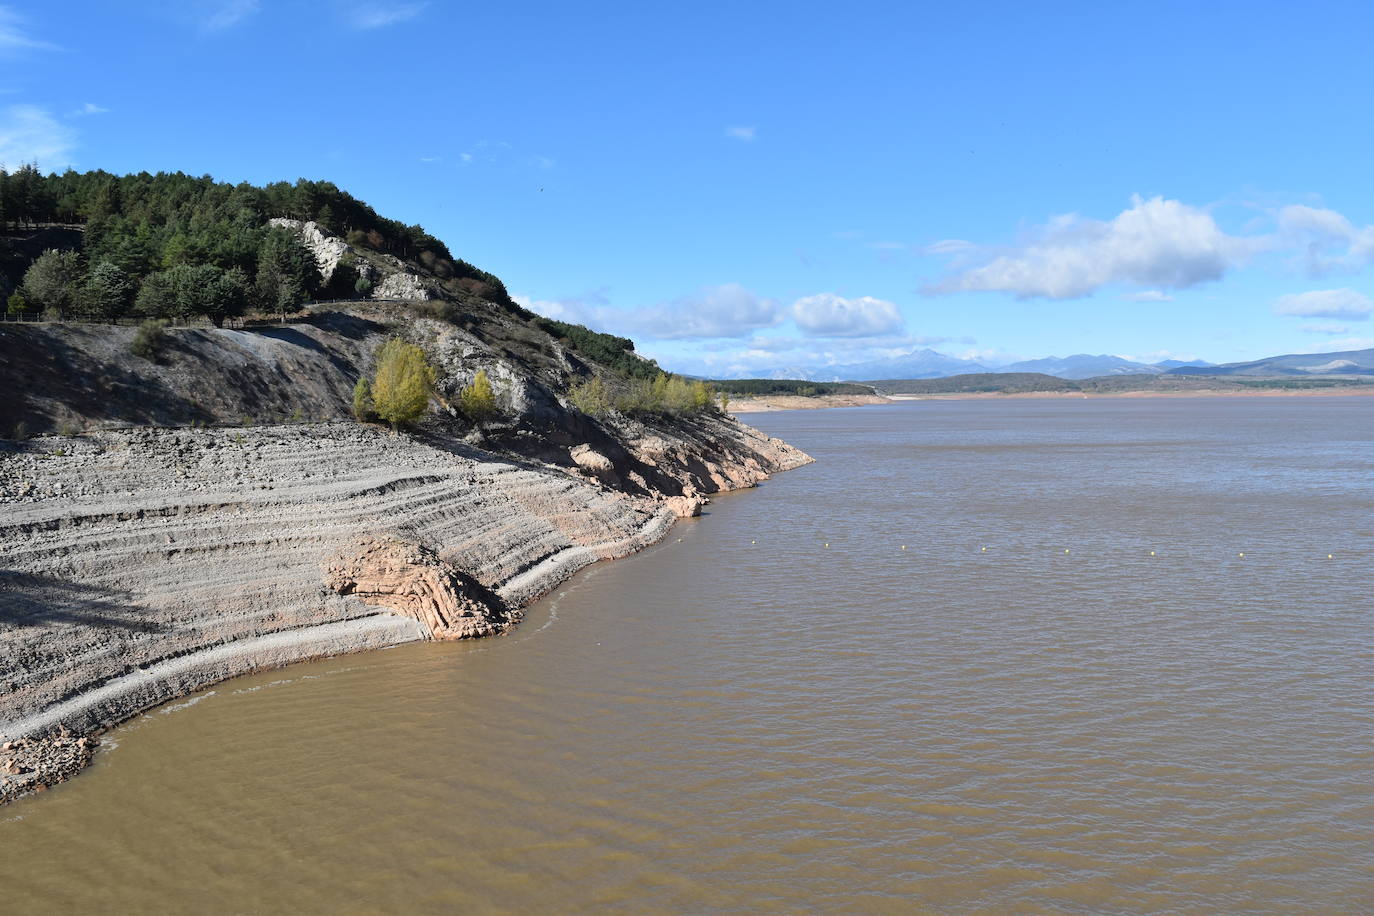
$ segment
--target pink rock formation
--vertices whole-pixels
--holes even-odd
[[[435,640],[452,640],[492,635],[502,632],[514,622],[514,617],[493,598],[479,599],[480,586],[423,546],[385,537],[369,537],[339,554],[324,565],[324,578],[327,586],[341,595],[353,595],[366,603],[414,618],[424,625]]]

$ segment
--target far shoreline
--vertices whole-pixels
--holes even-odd
[[[1143,390],[1111,392],[1051,391],[1037,392],[965,392],[877,395],[829,395],[813,396],[779,395],[733,399],[727,409],[734,415],[783,411],[857,407],[931,400],[967,400],[1118,399],[1253,398],[1374,396],[1374,386],[1352,386],[1336,388],[1252,389],[1209,389],[1158,391]]]

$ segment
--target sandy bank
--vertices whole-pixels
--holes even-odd
[[[434,636],[498,633],[519,620],[520,608],[591,562],[629,554],[662,538],[679,515],[689,514],[700,498],[633,495],[577,470],[496,456],[463,446],[427,444],[352,423],[240,429],[108,431],[74,439],[44,439],[0,455],[0,743],[0,801],[65,778],[90,759],[87,737],[152,706],[248,671]],[[811,459],[786,445],[738,423],[712,419],[693,428],[694,440],[665,439],[661,430],[632,443],[643,465],[690,481],[693,494],[735,489]]]
[[[832,408],[835,407],[851,407],[890,403],[891,399],[880,395],[827,395],[813,396],[771,395],[769,396],[732,399],[729,404],[729,411],[734,414],[744,414],[785,410]]]

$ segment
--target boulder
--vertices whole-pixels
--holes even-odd
[[[595,450],[588,444],[582,444],[571,449],[570,456],[574,462],[584,473],[612,486],[619,486],[619,477],[611,460],[603,454]]]

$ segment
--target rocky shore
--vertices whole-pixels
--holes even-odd
[[[0,451],[0,803],[65,779],[90,762],[100,732],[138,712],[232,676],[312,658],[424,639],[458,639],[500,634],[520,620],[521,608],[590,562],[629,554],[662,538],[677,518],[696,514],[710,493],[744,487],[811,460],[796,449],[725,417],[704,417],[679,429],[632,429],[623,434],[625,453],[613,458],[583,444],[554,461],[498,455],[454,440],[423,441],[348,422],[242,428],[105,430],[77,437],[46,437]],[[646,476],[676,482],[672,495],[644,484]]]

